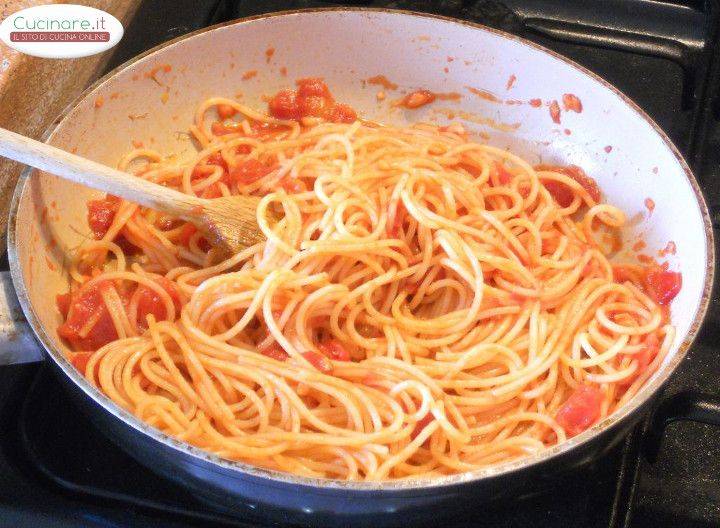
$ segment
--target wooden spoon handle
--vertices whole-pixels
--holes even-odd
[[[198,208],[206,204],[206,200],[171,189],[70,153],[45,143],[40,142],[5,129],[0,128],[0,155],[48,172],[68,180],[121,197],[147,207],[192,221],[197,219]]]

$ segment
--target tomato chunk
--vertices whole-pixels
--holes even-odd
[[[328,121],[336,123],[354,123],[357,119],[357,113],[353,108],[346,104],[336,103],[327,110],[324,116]]]
[[[279,343],[273,342],[272,344],[258,351],[262,354],[278,361],[286,361],[289,356],[285,350],[281,347]]]
[[[299,107],[296,98],[296,93],[292,90],[286,89],[278,92],[270,101],[268,107],[270,115],[278,119],[285,119],[289,120],[294,119],[299,119],[301,116]]]
[[[579,385],[557,412],[556,419],[559,424],[566,432],[570,436],[575,436],[588,428],[597,421],[600,415],[602,400],[602,393],[598,388],[586,385]]]
[[[101,240],[112,225],[115,215],[119,208],[121,200],[115,196],[109,195],[104,199],[89,201],[87,205],[88,211],[88,223],[96,239]]]
[[[660,305],[667,305],[673,300],[680,291],[682,286],[682,276],[680,272],[667,271],[658,266],[654,266],[647,271],[646,276],[646,288],[649,295]]]
[[[417,90],[406,95],[402,100],[400,104],[402,106],[409,109],[415,109],[431,103],[436,99],[436,95],[427,90]]]
[[[326,84],[319,78],[304,78],[296,81],[296,85],[298,86],[297,95],[302,98],[313,97],[313,96],[327,99],[332,97],[332,96]]]
[[[264,163],[254,158],[246,160],[239,165],[233,168],[230,173],[230,177],[237,182],[245,185],[253,183],[271,173],[276,167]]]
[[[493,178],[501,185],[505,185],[509,184],[512,180],[512,174],[505,168],[503,164],[498,162],[494,162],[493,166],[494,170]]]
[[[71,354],[70,361],[72,365],[76,367],[77,370],[84,374],[86,370],[89,360],[94,352],[77,352]]]
[[[236,114],[235,108],[230,105],[224,104],[219,104],[217,107],[217,113],[220,119],[226,119],[231,117]]]
[[[321,354],[313,351],[309,351],[302,354],[305,359],[310,363],[318,370],[326,374],[330,373],[332,370],[332,365],[328,359],[328,358]]]
[[[326,84],[320,78],[309,78],[297,80],[297,90],[281,90],[269,101],[268,110],[271,115],[279,119],[287,119],[298,120],[304,117],[321,117],[327,121],[339,123],[353,123],[357,118],[357,114],[350,106],[336,103]]]
[[[88,351],[93,351],[118,338],[117,332],[109,312],[102,297],[102,291],[110,286],[110,282],[105,281],[95,284],[88,288],[83,288],[74,294],[69,304],[68,313],[64,323],[58,328],[58,335],[62,338],[67,339],[73,346],[75,350]],[[97,321],[85,337],[81,337],[80,332],[89,320]],[[63,305],[58,308],[62,311]],[[62,302],[68,302],[64,298]]]
[[[152,314],[158,321],[167,319],[165,305],[159,294],[147,286],[139,285],[137,290],[138,294],[137,321],[142,328],[147,328],[147,315]],[[158,283],[165,289],[172,299],[177,317],[181,308],[181,303],[179,291],[173,282],[164,277],[153,278],[153,280]]]
[[[296,178],[292,178],[285,176],[278,184],[287,192],[291,194],[296,194],[308,191],[307,190],[307,187],[303,181]]]
[[[341,342],[335,339],[330,339],[319,344],[320,352],[330,359],[337,361],[350,361],[350,354]]]
[[[601,198],[600,190],[595,180],[587,175],[581,168],[575,165],[570,165],[565,167],[550,165],[539,165],[534,168],[540,171],[550,171],[563,173],[573,179],[584,188],[595,202],[599,202]],[[572,202],[574,195],[573,191],[566,185],[560,182],[550,180],[542,183],[551,195],[561,207],[568,207]]]
[[[72,295],[68,292],[64,294],[60,294],[56,296],[56,304],[60,312],[64,319],[67,318],[70,308],[72,300]]]

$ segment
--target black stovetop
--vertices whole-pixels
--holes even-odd
[[[450,0],[325,2],[314,0],[177,0],[144,2],[114,55],[110,68],[165,40],[217,22],[277,10],[345,5],[412,9],[468,19],[524,36],[570,57],[612,82],[644,108],[669,134],[694,168],[720,228],[720,0]],[[716,428],[698,422],[720,424],[720,361],[715,360],[720,346],[720,302],[715,293],[709,316],[698,340],[665,389],[654,414],[632,432],[625,442],[601,460],[531,496],[517,498],[510,504],[483,505],[447,523],[447,528],[478,526],[521,527],[705,527],[720,525],[720,436]],[[242,511],[233,519],[214,512],[187,493],[140,466],[105,438],[71,402],[48,367],[35,364],[0,367],[0,527],[116,527],[265,526],[258,512]]]

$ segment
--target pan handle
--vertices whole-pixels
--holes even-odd
[[[26,320],[18,301],[9,272],[0,272],[0,366],[42,361],[44,357],[42,347],[35,338],[29,324]]]

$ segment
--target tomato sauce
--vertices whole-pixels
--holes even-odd
[[[335,339],[330,339],[319,344],[318,348],[323,355],[330,359],[337,361],[350,361],[351,359],[350,354],[341,342]]]
[[[601,198],[600,190],[595,180],[587,175],[581,168],[575,165],[570,165],[566,167],[547,165],[537,165],[534,170],[560,172],[570,177],[582,186],[588,193],[595,202],[599,202]],[[557,181],[548,180],[543,182],[545,187],[561,207],[568,207],[572,202],[574,195],[573,191],[566,185]]]

